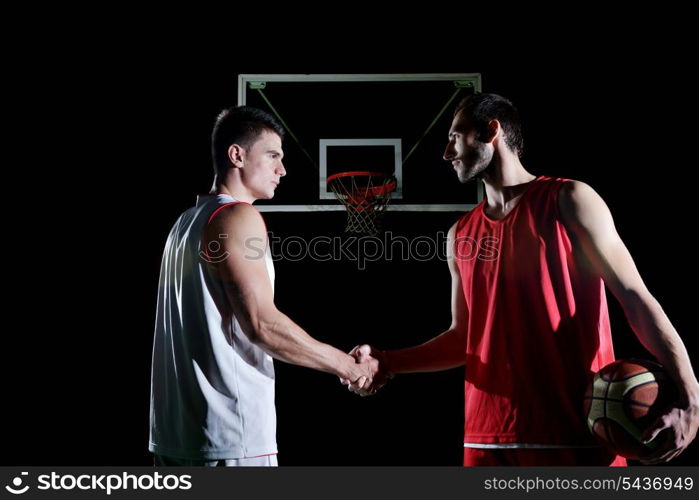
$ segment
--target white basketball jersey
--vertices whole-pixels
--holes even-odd
[[[211,216],[219,207],[237,201],[229,195],[199,196],[196,206],[183,213],[173,227],[168,237],[161,264],[152,366],[149,451],[157,454],[181,458],[215,460],[241,458],[276,453],[276,417],[274,403],[274,370],[272,358],[248,340],[233,314],[216,305],[227,303],[221,283],[208,272],[200,240]],[[274,285],[274,271],[269,249],[259,244],[259,255],[266,260],[270,281]],[[210,254],[209,259],[218,257]]]

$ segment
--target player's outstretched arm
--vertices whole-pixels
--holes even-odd
[[[465,347],[468,312],[454,250],[455,230],[456,224],[449,230],[447,243],[448,253],[448,262],[451,275],[451,301],[452,321],[449,329],[428,341],[416,346],[400,349],[383,351],[368,345],[357,346],[351,353],[358,359],[365,359],[367,355],[378,361],[380,377],[376,380],[376,385],[363,393],[353,385],[348,386],[350,390],[363,394],[367,392],[372,393],[382,386],[388,378],[400,373],[440,371],[465,365]]]
[[[676,406],[663,415],[643,438],[650,441],[662,430],[667,429],[666,438],[644,461],[650,463],[670,460],[683,451],[696,436],[699,425],[699,384],[694,374],[686,348],[658,302],[647,289],[628,250],[616,230],[611,213],[601,197],[588,185],[575,181],[563,185],[559,194],[559,206],[562,219],[568,231],[584,253],[596,273],[603,278],[607,286],[619,301],[634,332],[646,349],[660,361],[676,383],[680,393]]]
[[[315,340],[293,321],[275,307],[273,292],[265,261],[265,253],[268,243],[265,225],[259,213],[250,205],[242,203],[224,208],[209,225],[202,240],[203,248],[218,248],[217,258],[211,259],[209,264],[212,274],[222,284],[228,300],[224,307],[234,315],[251,341],[275,358],[290,363],[334,374],[351,381],[359,386],[369,383],[378,369],[377,361],[368,360],[360,364],[351,356],[327,344]]]

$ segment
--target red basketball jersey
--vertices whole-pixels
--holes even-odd
[[[456,227],[455,257],[468,310],[465,388],[465,443],[517,443],[563,445],[595,445],[584,418],[583,402],[586,385],[594,373],[614,359],[608,314],[603,281],[593,271],[578,247],[574,246],[560,218],[556,195],[566,179],[538,177],[528,187],[513,210],[503,220],[495,221],[484,215],[484,202],[460,219]]]

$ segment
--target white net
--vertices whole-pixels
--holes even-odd
[[[369,235],[375,235],[380,233],[383,214],[390,202],[391,194],[396,189],[396,180],[394,176],[389,174],[372,172],[346,172],[339,174],[328,177],[328,186],[347,209],[347,224],[344,231]]]

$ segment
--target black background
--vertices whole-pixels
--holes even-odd
[[[43,64],[28,86],[33,97],[19,103],[29,117],[22,127],[30,141],[15,189],[31,194],[16,209],[11,238],[21,257],[8,262],[8,272],[19,272],[21,279],[9,303],[4,366],[3,464],[48,465],[148,465],[152,459],[147,451],[150,362],[159,261],[165,238],[177,215],[210,187],[209,131],[219,109],[235,104],[238,73],[380,73],[481,72],[485,91],[505,94],[521,109],[526,143],[525,166],[534,173],[577,178],[590,184],[605,198],[646,282],[686,342],[693,360],[699,355],[694,328],[694,158],[696,100],[688,60],[688,39],[675,18],[647,15],[645,21],[674,30],[665,38],[651,37],[644,24],[592,14],[578,29],[568,16],[532,41],[534,26],[515,32],[493,25],[490,17],[451,16],[447,11],[434,20],[386,31],[382,26],[364,27],[361,38],[353,28],[340,32],[328,28],[299,40],[300,27],[292,23],[284,29],[267,25],[264,17],[231,16],[229,27],[169,25],[162,19],[136,22],[97,42],[98,25],[89,30],[95,38],[67,38],[66,50],[46,44]],[[282,465],[459,465],[462,452],[462,372],[401,376],[376,397],[362,399],[347,393],[331,376],[277,362],[277,384],[279,460]],[[340,264],[277,262],[277,306],[317,338],[346,350],[363,341],[398,348],[428,339],[449,326],[449,276],[445,263],[398,264],[376,263],[361,271]],[[618,307],[611,305],[617,357],[648,356],[635,342]],[[294,214],[268,218],[269,230],[313,234],[316,221]],[[447,229],[456,216],[419,220],[418,227],[433,232]],[[697,464],[697,444],[674,463]],[[321,222],[342,227],[341,213]],[[397,217],[391,223],[403,228],[406,221]]]

